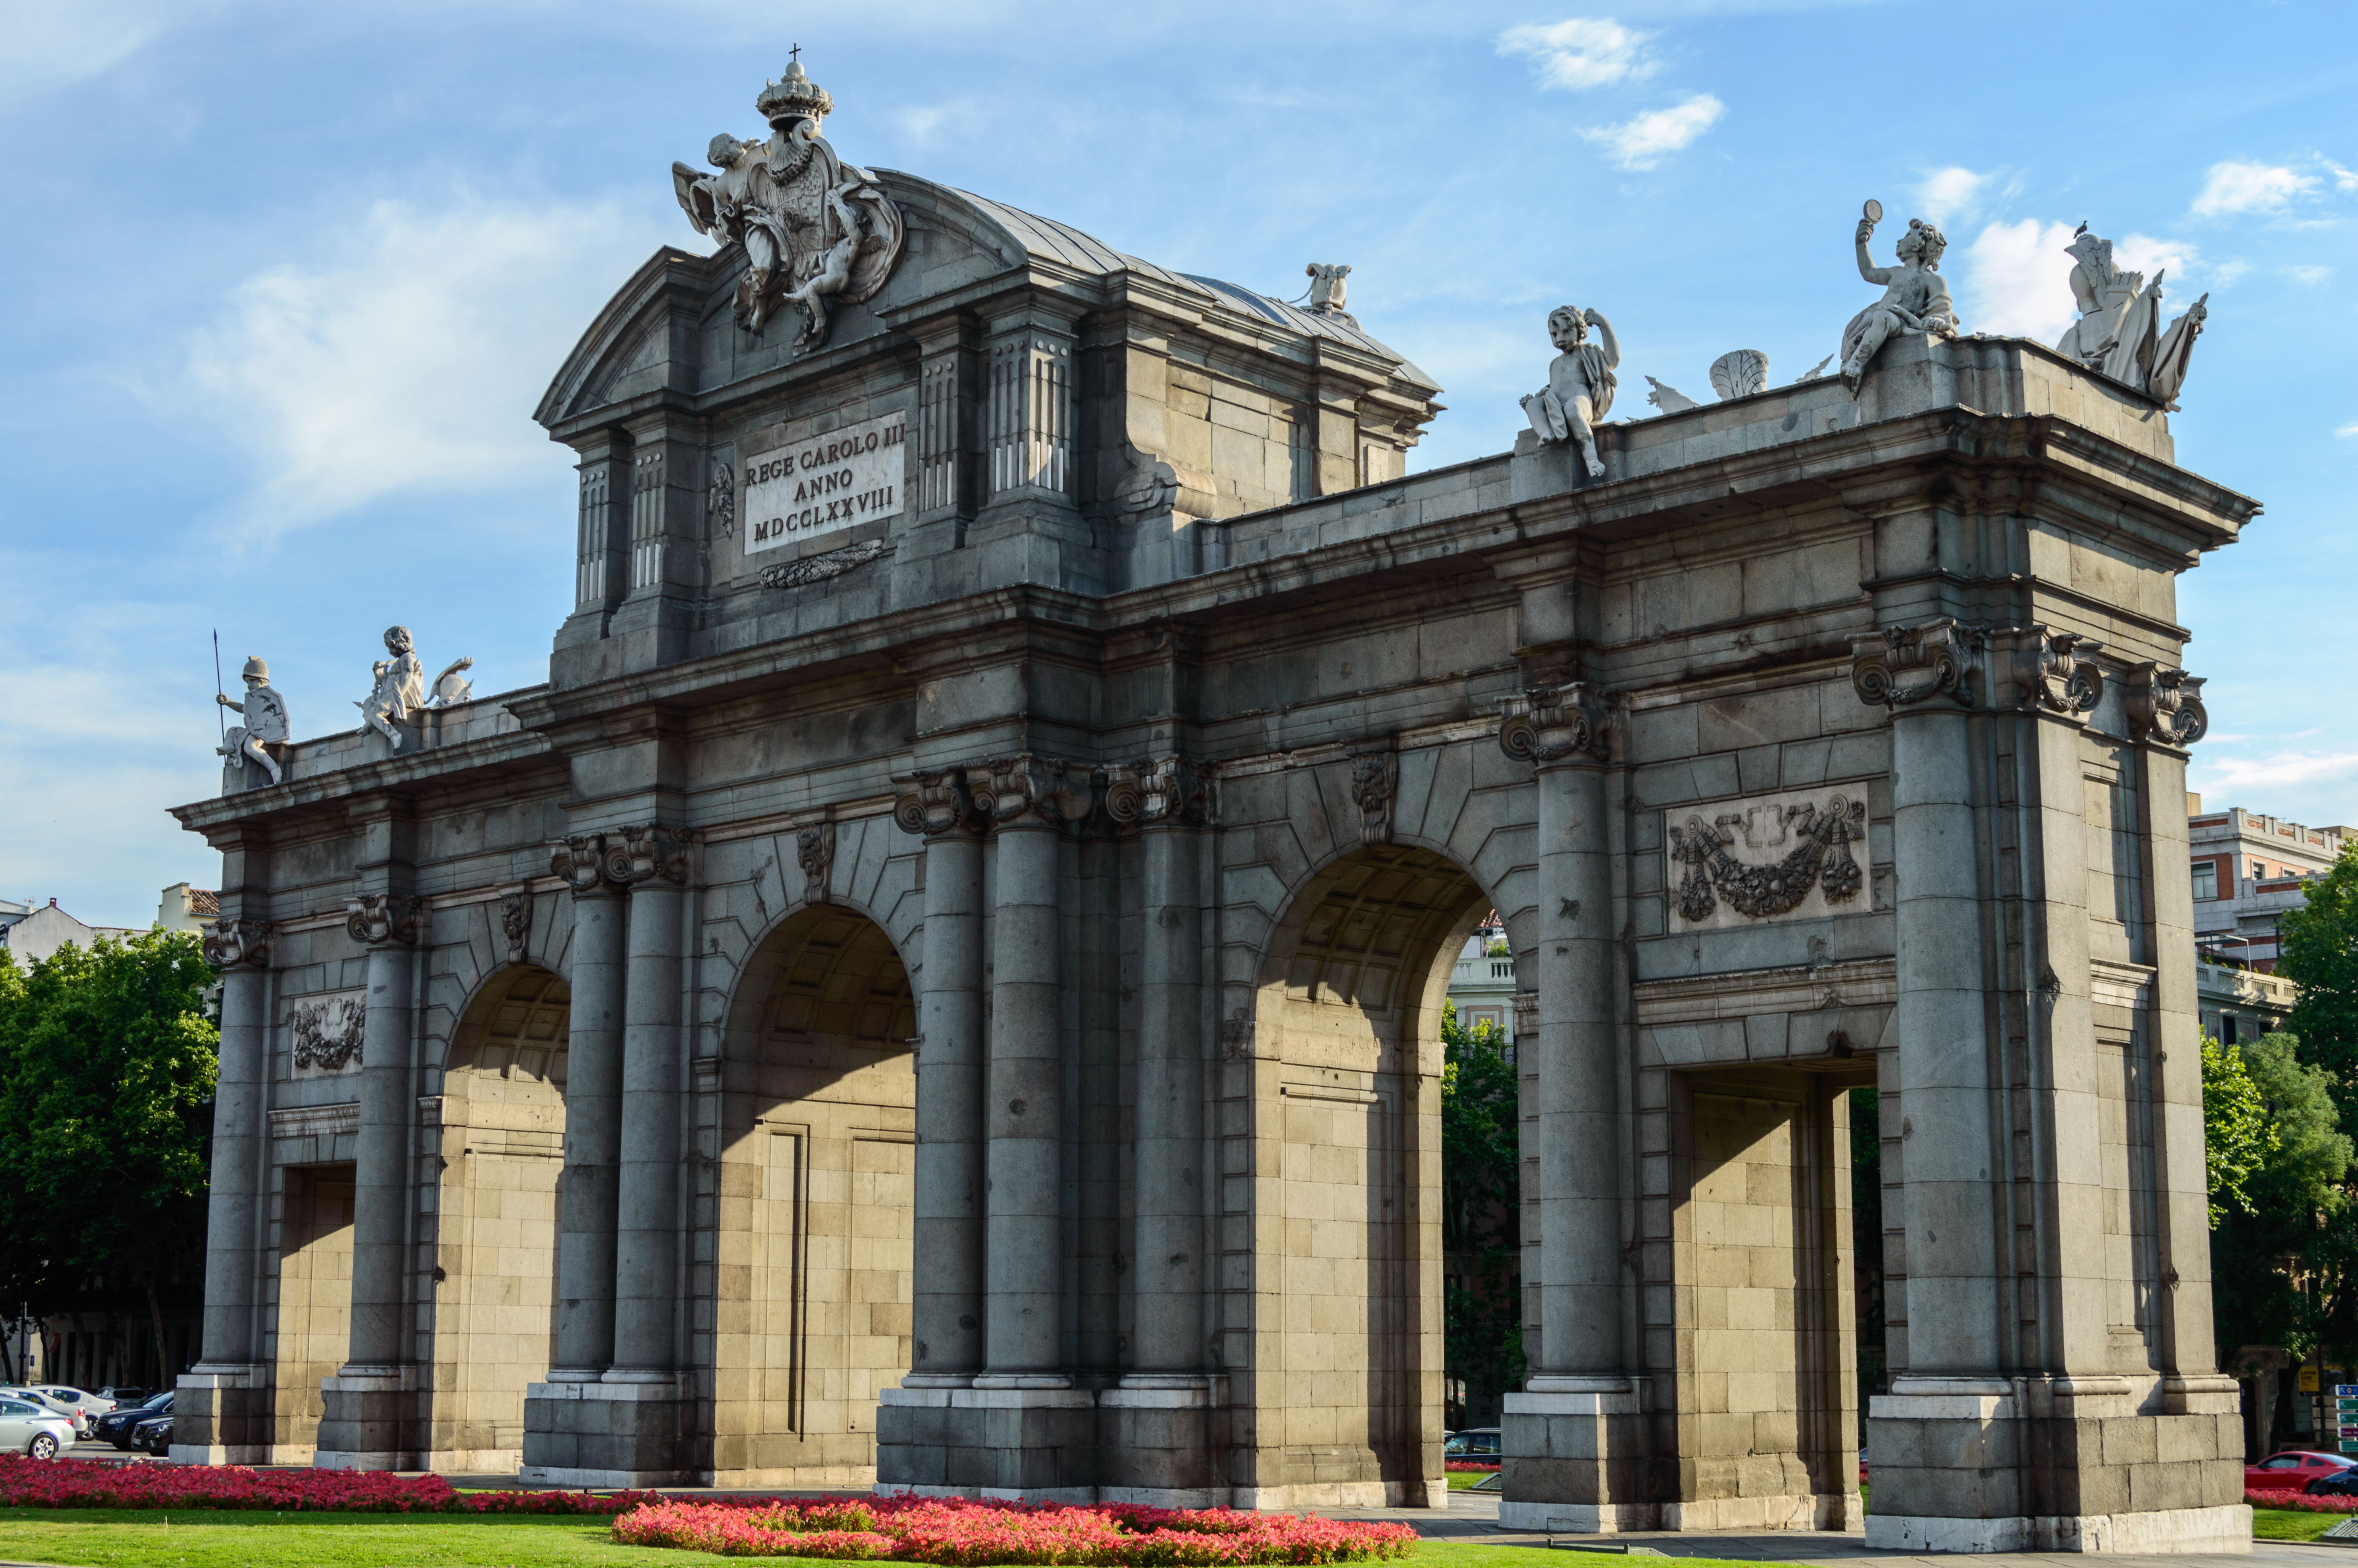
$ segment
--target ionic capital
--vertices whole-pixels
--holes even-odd
[[[576,897],[593,897],[616,893],[623,889],[607,876],[607,835],[596,833],[568,837],[552,844],[551,873],[566,881]]]
[[[1024,752],[967,771],[967,782],[996,827],[1003,827],[1027,825],[1060,827],[1087,815],[1091,803],[1087,788],[1073,789],[1065,764]]]
[[[1863,702],[1894,710],[1936,702],[1961,708],[1974,705],[1975,667],[1986,641],[1979,628],[1964,625],[1952,617],[1941,617],[1916,626],[1891,626],[1852,639],[1854,687]]]
[[[2199,696],[2205,677],[2195,677],[2181,669],[2147,661],[2130,669],[2125,687],[2125,708],[2134,741],[2180,749],[2190,746],[2207,733],[2207,711]]]
[[[423,900],[394,893],[360,894],[348,903],[347,931],[353,940],[373,946],[414,945],[419,939],[425,908]]]
[[[688,871],[688,847],[693,832],[659,823],[624,827],[605,836],[604,875],[617,885],[631,887],[659,881],[679,886],[687,882]]]
[[[895,798],[894,822],[905,831],[933,838],[953,833],[979,833],[987,825],[987,815],[978,805],[966,782],[968,770],[957,768],[914,773],[907,782],[915,786]]]
[[[1499,742],[1508,756],[1542,765],[1568,760],[1604,762],[1610,757],[1609,715],[1602,695],[1589,683],[1576,681],[1532,688],[1501,699]]]
[[[1108,767],[1107,813],[1120,825],[1200,826],[1210,818],[1212,801],[1212,774],[1206,765],[1185,757],[1174,755]]]
[[[2031,626],[1999,634],[1998,643],[2011,654],[2014,688],[2018,701],[2028,708],[2081,720],[2096,707],[2103,695],[2104,676],[2094,659],[2103,644],[2081,634],[2054,633],[2043,626]]]
[[[203,924],[201,938],[202,956],[207,963],[222,969],[240,968],[268,968],[268,949],[273,928],[269,922],[223,919]]]

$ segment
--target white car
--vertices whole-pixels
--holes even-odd
[[[54,1408],[71,1409],[77,1417],[77,1433],[85,1438],[97,1416],[116,1407],[114,1400],[73,1387],[38,1385],[37,1390],[48,1396],[48,1400]]]
[[[0,1398],[35,1404],[66,1419],[76,1438],[86,1435],[94,1412],[85,1411],[77,1402],[59,1398],[52,1390],[29,1386],[0,1386]]]
[[[22,1452],[37,1459],[52,1459],[75,1442],[74,1425],[70,1418],[45,1404],[0,1393],[0,1452]]]

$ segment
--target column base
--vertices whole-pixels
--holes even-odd
[[[683,1463],[685,1406],[677,1375],[633,1373],[631,1381],[543,1381],[526,1385],[521,1479],[550,1487],[622,1488],[693,1484],[698,1479]]]
[[[413,1429],[418,1373],[414,1366],[347,1365],[320,1382],[323,1408],[311,1461],[315,1468],[373,1471],[419,1468],[417,1455],[405,1444],[406,1434]]]
[[[1662,1528],[1661,1509],[1645,1496],[1644,1380],[1628,1377],[1540,1376],[1530,1378],[1524,1392],[1506,1394],[1503,1400],[1500,1523],[1504,1528],[1585,1534],[1610,1534]]]
[[[168,1454],[173,1463],[206,1465],[260,1465],[271,1462],[269,1368],[230,1364],[201,1364],[176,1380],[174,1442]]]
[[[1228,1507],[1229,1492],[1214,1469],[1213,1424],[1228,1404],[1228,1379],[1203,1374],[1133,1373],[1098,1394],[1099,1500],[1169,1508]]]
[[[889,1388],[880,1390],[877,1418],[877,1490],[919,1496],[972,1496],[1027,1501],[1095,1502],[1102,1456],[1098,1438],[1098,1395],[1090,1390],[1064,1387],[987,1387],[964,1388]]]
[[[1897,1552],[2246,1552],[2251,1550],[2250,1509],[2243,1503],[2243,1436],[2238,1387],[2230,1378],[1901,1377],[1891,1393],[1870,1400],[1868,1428],[1876,1510],[1866,1521],[1869,1547]]]

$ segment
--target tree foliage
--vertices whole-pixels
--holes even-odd
[[[217,1067],[218,1033],[206,1016],[205,992],[213,977],[193,934],[157,932],[65,947],[25,971],[0,954],[0,1300],[42,1311],[65,1305],[95,1286],[157,1295],[201,1275],[211,1107]]]
[[[2278,972],[2297,983],[2299,996],[2285,1029],[2299,1040],[2304,1057],[2333,1076],[2335,1099],[2346,1125],[2358,1108],[2358,843],[2346,849],[2331,871],[2307,886],[2304,907],[2288,912],[2281,919]]]
[[[2300,1042],[2281,1032],[2231,1052],[2239,1057],[2272,1135],[2242,1184],[2246,1206],[2226,1206],[2212,1241],[2214,1313],[2223,1366],[2244,1345],[2275,1345],[2301,1358],[2319,1347],[2358,1347],[2351,1329],[2358,1303],[2358,1227],[2344,1185],[2353,1157],[2352,1140],[2342,1131],[2331,1075],[2301,1060]]]
[[[1494,1395],[1520,1386],[1524,1374],[1520,1301],[1514,1286],[1520,1249],[1519,1113],[1517,1076],[1499,1032],[1486,1023],[1468,1030],[1458,1023],[1453,1008],[1443,1010],[1442,1151],[1444,1248],[1466,1264],[1466,1272],[1451,1277],[1444,1289],[1444,1351],[1447,1367],[1470,1386]]]
[[[2206,1034],[2201,1042],[2210,1227],[2215,1231],[2228,1211],[2249,1215],[2254,1211],[2246,1185],[2280,1145],[2280,1131],[2268,1119],[2266,1107],[2240,1051],[2223,1047]]]

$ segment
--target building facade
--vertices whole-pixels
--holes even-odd
[[[2201,731],[2172,616],[2175,574],[2234,536],[2255,503],[2177,467],[2159,405],[2030,342],[1895,336],[1857,389],[1813,380],[1596,431],[1601,478],[1561,440],[1401,478],[1438,389],[1354,322],[1130,258],[1068,227],[827,150],[800,71],[763,94],[772,143],[714,142],[721,177],[675,169],[684,206],[731,236],[715,256],[659,253],[592,324],[538,411],[580,460],[576,599],[544,685],[285,747],[283,784],[242,763],[179,817],[223,852],[215,955],[226,968],[204,1364],[182,1383],[179,1454],[358,1466],[509,1467],[566,1484],[861,1485],[1039,1498],[1443,1506],[1438,1018],[1468,934],[1496,909],[1526,1011],[1522,1283],[1531,1376],[1506,1413],[1506,1518],[1572,1530],[1857,1524],[1846,1090],[1880,1084],[1893,1391],[1872,1409],[1879,1538],[1895,1544],[2158,1549],[2245,1541],[2234,1384],[2212,1368],[2190,899],[2181,880],[2185,748]],[[739,237],[729,213],[773,197],[791,222]]]
[[[2281,916],[2305,905],[2309,882],[2333,868],[2353,831],[2343,827],[2312,827],[2236,807],[2205,813],[2199,795],[2188,796],[2200,1016],[2206,1033],[2226,1044],[2247,1044],[2283,1024],[2297,999],[2297,987],[2276,974]]]

